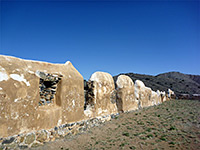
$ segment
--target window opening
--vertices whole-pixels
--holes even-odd
[[[40,78],[39,85],[40,99],[39,103],[40,107],[42,105],[46,105],[51,103],[55,103],[56,98],[56,94],[57,86],[61,79],[62,75],[53,74],[41,72],[38,73],[38,74]]]
[[[94,106],[94,101],[93,103],[94,99],[94,85],[93,81],[88,81],[84,80],[84,95],[85,99],[84,108],[85,111],[88,105],[93,106]]]

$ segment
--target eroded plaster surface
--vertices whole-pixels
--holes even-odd
[[[117,94],[117,103],[118,111],[122,111],[124,112],[138,109],[139,102],[136,97],[135,92],[135,87],[133,82],[131,78],[125,75],[122,75],[118,76],[116,83],[117,87],[116,86]]]
[[[136,80],[134,85],[132,80],[127,76],[123,75],[119,76],[116,83],[116,88],[112,77],[109,73],[103,72],[96,72],[92,74],[90,79],[86,84],[86,91],[84,91],[84,83],[82,75],[79,73],[69,61],[64,64],[53,64],[44,62],[25,60],[13,57],[0,55],[0,134],[0,138],[3,138],[20,134],[27,134],[28,137],[31,132],[38,131],[43,129],[47,130],[55,127],[90,119],[99,118],[103,116],[110,116],[114,114],[118,114],[120,111],[124,112],[160,104],[165,101],[170,99],[170,96],[174,94],[172,90],[168,90],[168,94],[159,90],[155,92],[146,86],[142,81]],[[45,99],[45,103],[41,103],[41,99]],[[64,136],[65,132],[62,131]]]
[[[75,69],[71,62],[67,62],[66,64],[53,64],[44,62],[25,60],[13,57],[0,55],[0,107],[1,111],[0,116],[0,138],[10,136],[21,133],[27,133],[36,130],[52,128],[57,125],[67,123],[79,121],[84,119],[84,111],[83,109],[84,105],[83,78],[79,72]],[[56,75],[58,71],[62,76],[63,74],[62,81],[58,83],[56,90],[56,94],[54,96],[55,102],[50,105],[46,105],[42,106],[39,105],[40,99],[40,86],[39,86],[41,77],[38,76],[38,72],[43,72]]]

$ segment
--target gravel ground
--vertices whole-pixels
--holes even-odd
[[[62,139],[58,139],[53,142],[46,143],[42,146],[37,147],[31,149],[40,150],[44,149],[49,150],[95,150],[111,149],[115,150],[122,149],[126,150],[131,149],[159,150],[164,149],[181,149],[200,150],[200,101],[194,100],[171,100],[173,101],[168,101],[158,106],[141,109],[137,111],[133,111],[128,113],[124,113],[120,114],[118,118],[113,119],[110,121],[106,122],[102,125],[95,127],[84,133],[73,136],[68,136]]]

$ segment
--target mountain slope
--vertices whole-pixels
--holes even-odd
[[[135,82],[136,79],[143,81],[148,88],[149,86],[152,90],[157,91],[155,90],[167,91],[169,88],[173,90],[177,95],[184,94],[191,94],[189,95],[196,94],[200,94],[200,75],[190,75],[177,72],[167,72],[169,73],[165,73],[154,76],[148,75],[139,74],[129,73],[123,73],[123,74],[128,76]],[[118,75],[113,77],[116,82],[118,76],[122,74],[120,74]]]

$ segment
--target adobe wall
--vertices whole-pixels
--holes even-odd
[[[170,89],[168,95],[164,92],[158,90],[156,92],[145,86],[143,82],[136,79],[135,84],[130,77],[123,75],[119,76],[116,82],[116,88],[113,79],[109,73],[101,72],[94,72],[87,83],[87,88],[84,92],[84,81],[82,76],[69,61],[64,64],[54,64],[43,62],[19,59],[14,57],[4,56],[0,55],[0,139],[0,147],[6,148],[15,146],[15,148],[19,146],[24,147],[29,147],[40,144],[44,142],[56,140],[55,138],[65,136],[69,134],[75,134],[79,132],[83,132],[94,126],[109,120],[119,114],[119,112],[124,112],[131,111],[146,107],[157,105],[172,98],[170,97],[174,94]]]
[[[152,106],[152,102],[150,101],[152,101],[151,96],[152,98],[152,90],[150,88],[146,87],[145,86],[143,82],[139,80],[136,80],[135,83],[136,92],[137,98],[140,102],[140,106],[141,108],[146,107]]]
[[[55,126],[60,125],[66,123],[79,121],[84,119],[83,111],[84,103],[83,82],[83,78],[80,73],[76,70],[70,62],[66,62],[65,64],[54,64],[42,62],[24,60],[17,58],[6,56],[0,56],[0,107],[1,111],[0,116],[0,137],[5,137],[17,134],[30,132],[36,130],[53,128]],[[40,91],[39,87],[40,77],[38,77],[38,72],[42,72],[51,74],[56,75],[62,75],[62,79],[57,86],[57,90],[55,98],[56,99],[53,103],[46,105],[39,105],[40,97]]]
[[[118,111],[127,112],[127,111],[136,110],[140,107],[138,107],[139,103],[139,100],[136,99],[135,91],[135,87],[133,82],[131,78],[125,75],[121,75],[119,76],[118,77],[116,83],[117,97],[117,101]]]
[[[91,94],[90,99],[86,107],[85,114],[89,118],[108,115],[119,113],[118,112],[116,104],[115,88],[114,81],[111,75],[107,73],[103,72],[94,72],[96,73],[92,74],[88,82],[88,83],[92,89],[92,93],[88,93]]]

